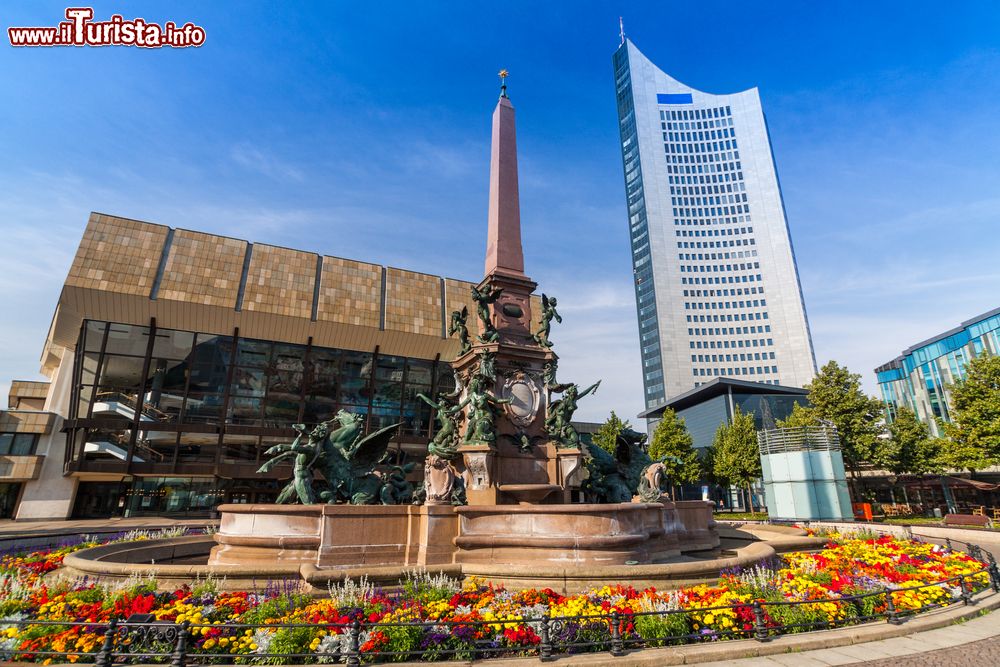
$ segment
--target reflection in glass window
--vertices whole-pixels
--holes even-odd
[[[11,433],[0,433],[0,455],[25,456],[34,454],[37,438],[37,434]]]

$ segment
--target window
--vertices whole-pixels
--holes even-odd
[[[0,433],[0,455],[25,456],[34,454],[38,436],[36,434],[14,433]]]

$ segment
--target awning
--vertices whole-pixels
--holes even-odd
[[[994,484],[977,480],[950,476],[945,477],[949,484],[957,484],[969,486],[982,491],[995,491],[1000,490],[1000,484]],[[902,482],[902,484],[908,487],[925,487],[929,486],[940,485],[941,477],[926,477],[924,478]]]

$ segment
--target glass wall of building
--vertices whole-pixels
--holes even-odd
[[[957,328],[905,350],[903,355],[875,369],[888,420],[892,421],[901,406],[912,410],[920,420],[928,424],[933,434],[941,435],[938,420],[951,421],[950,406],[950,387],[964,378],[966,365],[971,359],[986,353],[995,355],[1000,353],[1000,308],[964,322]]]
[[[234,498],[245,502],[277,492],[273,481],[288,474],[279,468],[266,478],[255,473],[268,446],[295,438],[294,423],[313,424],[330,419],[341,409],[366,416],[368,431],[401,423],[394,447],[420,450],[433,434],[432,409],[417,396],[455,388],[450,366],[445,362],[381,354],[378,350],[360,351],[316,347],[307,342],[294,344],[220,335],[87,320],[81,329],[71,413],[76,418],[67,420],[67,472],[120,473],[134,478],[112,503],[119,514],[166,513],[201,513],[231,492],[219,489],[240,487]],[[101,515],[109,507],[101,497],[107,490],[87,487],[80,492],[92,499],[78,501],[79,516]],[[34,445],[0,433],[0,448],[27,452]]]

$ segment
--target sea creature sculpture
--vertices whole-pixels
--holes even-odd
[[[293,426],[299,434],[292,443],[273,446],[264,453],[272,457],[259,468],[258,473],[267,473],[277,464],[293,459],[293,480],[280,492],[277,502],[283,504],[298,501],[304,504],[315,503],[318,497],[328,503],[344,502],[358,504],[409,502],[412,497],[412,484],[405,479],[414,464],[391,466],[388,471],[376,471],[377,467],[385,461],[388,445],[400,424],[388,426],[366,436],[361,434],[364,416],[340,410],[333,419],[319,424],[306,436],[307,427],[303,424]],[[315,481],[315,472],[321,473],[322,481]],[[320,492],[316,494],[315,487],[320,487]]]
[[[595,445],[586,445],[588,455],[584,462],[589,474],[581,486],[588,502],[603,503],[629,503],[638,492],[643,473],[653,462],[644,448],[646,435],[626,428],[618,436],[614,453],[610,453]]]

